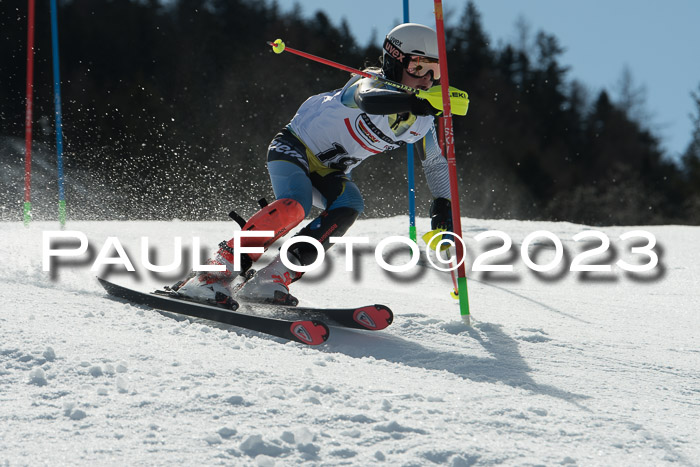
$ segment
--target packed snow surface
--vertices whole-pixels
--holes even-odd
[[[352,272],[345,271],[345,250],[339,245],[330,251],[322,267],[291,286],[303,305],[324,306],[382,303],[392,307],[396,321],[384,331],[370,332],[332,328],[329,342],[313,348],[249,331],[166,315],[107,297],[94,275],[145,291],[174,282],[189,270],[193,238],[200,237],[204,255],[235,230],[232,222],[69,222],[66,231],[82,231],[90,241],[85,255],[57,259],[43,272],[42,233],[59,230],[57,223],[0,223],[0,465],[345,465],[700,465],[700,228],[676,226],[596,228],[612,240],[610,248],[583,263],[612,264],[612,272],[573,272],[568,269],[576,255],[601,245],[600,240],[574,241],[573,236],[591,228],[575,224],[463,219],[470,270],[475,256],[504,244],[497,238],[477,242],[473,237],[487,230],[500,230],[513,239],[512,249],[485,262],[514,265],[514,272],[468,272],[471,328],[462,323],[458,303],[450,295],[451,275],[421,265],[402,273],[388,273],[375,262],[374,248],[383,238],[407,233],[406,218],[358,220],[347,235],[369,237],[370,244],[356,247]],[[536,273],[521,258],[521,244],[530,233],[547,230],[563,241],[561,264],[550,272]],[[645,239],[621,240],[621,234],[640,229],[654,234],[659,264],[649,272],[629,273],[614,264],[621,259],[633,265],[650,261],[631,249],[645,245]],[[109,237],[116,237],[137,271],[128,273],[118,264],[96,272],[90,269]],[[175,257],[175,237],[182,237],[183,264],[176,272],[155,274],[144,269],[141,237],[148,237],[150,262],[169,265]],[[525,249],[536,264],[547,264],[556,256],[552,241],[540,236]],[[405,264],[410,258],[406,247],[386,250],[384,257],[392,264]],[[418,232],[428,231],[429,220],[419,219]],[[74,240],[59,246],[67,250],[78,246]]]

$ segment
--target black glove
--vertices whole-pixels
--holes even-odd
[[[434,108],[429,102],[428,100],[419,98],[413,95],[411,101],[411,113],[417,116],[436,116],[442,112],[438,109]]]
[[[434,230],[439,228],[444,229],[448,232],[452,232],[453,226],[451,208],[451,201],[445,198],[436,198],[432,203],[430,210],[431,224],[431,229]]]

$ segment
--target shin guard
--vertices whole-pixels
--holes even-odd
[[[264,207],[249,219],[242,229],[244,231],[273,231],[274,235],[270,237],[241,237],[241,247],[263,247],[265,250],[277,240],[283,236],[300,223],[305,218],[304,210],[301,204],[295,200],[289,198],[279,199]],[[228,267],[233,268],[233,238],[227,242],[220,245],[218,255]],[[243,272],[262,256],[262,253],[248,253],[241,255],[249,257],[250,261],[242,258]]]
[[[332,245],[328,239],[332,236],[339,237],[344,235],[360,214],[357,210],[347,207],[341,207],[327,211],[323,211],[320,216],[313,221],[298,232],[297,236],[303,235],[312,237],[317,240],[322,244],[324,250],[328,250]],[[299,243],[290,249],[299,259],[302,265],[307,265],[311,264],[316,260],[317,254],[316,248],[307,243]]]

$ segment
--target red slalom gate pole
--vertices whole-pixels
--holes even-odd
[[[454,135],[449,88],[448,72],[443,13],[442,0],[434,0],[435,15],[438,44],[442,90],[443,110],[443,118],[444,146],[448,163],[451,192],[451,202],[454,233],[462,239],[462,232],[459,201],[459,194],[454,143]],[[457,268],[457,283],[460,312],[463,321],[468,325],[470,324],[470,312],[468,298],[464,248],[460,239],[455,241]]]
[[[25,139],[25,190],[23,216],[25,226],[28,226],[31,219],[31,156],[32,134],[33,86],[34,50],[34,36],[35,0],[28,0],[28,24],[27,47],[27,66],[26,89]]]

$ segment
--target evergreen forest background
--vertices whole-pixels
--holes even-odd
[[[281,37],[288,45],[356,68],[380,64],[382,30],[368,46],[360,46],[343,21],[338,26],[321,11],[307,18],[298,7],[280,14],[278,3],[258,0],[174,0],[164,3],[154,0],[61,0],[58,9],[66,187],[69,219],[225,219],[231,209],[250,216],[261,197],[273,198],[265,166],[266,146],[308,96],[343,86],[349,74],[288,54],[274,55],[265,42]],[[561,60],[564,45],[543,30],[523,39],[522,44],[490,45],[477,9],[471,2],[447,28],[450,83],[469,92],[471,103],[468,116],[454,118],[462,213],[471,217],[570,221],[594,225],[679,223],[700,225],[700,89],[688,96],[697,105],[688,147],[680,159],[670,160],[640,109],[644,107],[631,76],[624,76],[619,97],[590,89],[570,75]],[[23,192],[27,1],[2,0],[0,8],[0,220],[21,220]],[[34,218],[54,219],[57,199],[50,24],[47,2],[37,2],[34,104]],[[405,149],[371,158],[352,173],[365,197],[367,217],[407,214]],[[418,215],[426,215],[431,197],[416,161]]]

